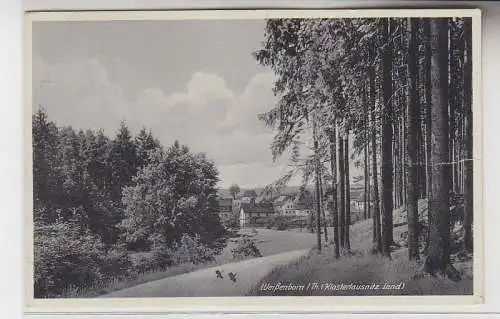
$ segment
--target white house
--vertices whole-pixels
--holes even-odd
[[[274,217],[275,212],[272,204],[268,203],[260,203],[256,204],[252,203],[242,203],[240,209],[240,218],[239,216],[240,223],[240,227],[242,228],[250,226],[261,226],[265,225],[268,221]]]

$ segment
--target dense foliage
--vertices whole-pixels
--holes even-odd
[[[262,257],[262,255],[256,244],[254,240],[250,239],[241,239],[243,240],[239,241],[238,246],[234,248],[231,252],[232,252],[233,259],[243,259],[251,257]]]
[[[418,217],[417,202],[419,198],[428,198],[430,235],[425,270],[433,274],[439,271],[450,275],[448,222],[452,219],[448,208],[453,205],[448,194],[463,194],[465,210],[461,222],[464,232],[463,249],[470,252],[472,248],[472,141],[471,18],[432,19],[405,18],[307,19],[267,19],[262,47],[253,54],[261,65],[272,68],[277,77],[274,88],[278,101],[274,108],[259,118],[276,131],[271,146],[273,159],[288,155],[291,162],[290,169],[267,189],[281,188],[297,174],[302,177],[304,186],[314,180],[316,191],[316,211],[308,226],[317,228],[318,250],[321,250],[321,219],[325,220],[325,185],[331,184],[330,198],[333,216],[335,257],[339,258],[341,250],[350,250],[350,161],[364,156],[365,207],[364,218],[373,218],[373,238],[375,251],[389,257],[394,244],[393,227],[393,209],[405,205],[408,210],[409,259],[419,259],[418,244]],[[325,241],[329,240],[325,226]]]
[[[221,249],[226,234],[217,214],[216,189],[218,174],[214,164],[202,154],[196,154],[177,142],[165,150],[156,138],[143,128],[134,139],[123,121],[115,137],[111,139],[101,131],[77,131],[70,127],[59,127],[48,119],[44,110],[40,109],[33,116],[33,125],[34,237],[35,297],[57,296],[70,287],[86,287],[93,283],[163,266],[185,262],[196,263],[211,260]],[[132,265],[129,257],[131,250],[150,251],[163,256],[149,265]]]

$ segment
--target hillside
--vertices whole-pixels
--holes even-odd
[[[394,239],[400,246],[394,246],[391,255],[391,260],[372,253],[372,220],[368,219],[354,224],[351,228],[351,252],[345,254],[335,261],[332,243],[324,244],[322,253],[318,254],[316,250],[312,250],[309,255],[285,266],[278,266],[250,290],[248,295],[258,296],[273,295],[287,296],[294,295],[471,295],[473,290],[472,269],[472,256],[463,256],[460,252],[452,254],[452,260],[462,279],[456,282],[440,277],[432,277],[421,273],[421,262],[408,262],[406,243],[406,234],[407,228],[403,221],[406,213],[403,209],[394,211],[395,220],[401,225],[394,227]],[[283,290],[272,291],[263,289],[265,283],[280,283],[280,285],[303,285],[307,287],[308,283],[315,283],[324,284],[316,289],[294,290],[295,291]],[[419,202],[420,216],[425,216],[426,201]],[[387,284],[396,289],[375,289],[372,284],[383,286]],[[460,232],[452,232],[456,242],[460,242]],[[421,245],[422,252],[425,245]],[[330,235],[333,229],[329,228]]]

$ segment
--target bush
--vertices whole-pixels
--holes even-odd
[[[184,234],[180,240],[171,247],[164,247],[155,251],[153,257],[155,264],[160,268],[165,268],[173,265],[189,263],[197,264],[214,261],[215,260],[216,250],[208,247],[201,242],[199,236],[192,237],[186,234]]]
[[[125,277],[131,274],[131,272],[133,269],[131,260],[125,246],[118,246],[109,250],[103,259],[102,272],[108,277]]]
[[[240,227],[239,216],[236,214],[231,214],[230,218],[223,220],[223,224],[226,229],[239,229]]]
[[[257,247],[255,241],[250,239],[244,239],[239,242],[238,246],[231,251],[232,253],[233,259],[242,259],[250,257],[262,257],[261,253]]]
[[[34,238],[34,293],[36,298],[61,296],[69,288],[86,288],[95,284],[112,278],[129,276],[133,268],[127,251],[124,246],[117,246],[107,250],[100,238],[81,228],[76,224],[68,222],[60,222],[50,225],[35,225]]]
[[[171,252],[169,248],[160,248],[154,250],[153,253],[152,259],[150,265],[146,260],[146,262],[145,266],[139,265],[139,266],[143,272],[148,270],[157,269],[161,269],[163,270],[173,265],[173,261],[171,257]]]
[[[287,229],[287,225],[284,223],[279,223],[276,227],[276,229],[282,231],[282,230],[286,230]]]
[[[105,248],[100,239],[72,224],[63,222],[50,225],[51,226],[35,226],[34,237],[34,293],[36,298],[47,297],[55,297],[59,295],[69,286],[83,287],[105,278],[107,269],[102,267],[105,263]],[[111,257],[108,261],[110,265],[123,259]]]
[[[278,217],[280,218],[275,218],[274,223],[274,227],[275,225],[276,230],[285,230],[289,227],[288,226],[286,219],[282,217]]]
[[[142,253],[138,253],[134,256],[133,263],[133,268],[136,273],[141,274],[150,271],[155,270],[157,267],[154,258],[155,257],[153,253],[148,253],[146,254]]]

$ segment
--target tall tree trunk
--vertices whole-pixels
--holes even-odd
[[[472,97],[472,33],[471,18],[464,18],[464,37],[466,46],[464,60],[464,110],[465,114],[464,119],[465,129],[464,136],[465,156],[463,166],[464,164],[464,219],[463,223],[464,231],[464,247],[468,252],[473,250],[472,222],[473,220],[473,138]]]
[[[315,164],[314,162],[315,167],[316,201],[316,212],[317,234],[317,249],[320,254],[322,249],[321,244],[321,205],[320,182],[320,173],[319,166],[318,149],[318,145],[316,127],[316,123],[314,123],[314,130],[313,134],[314,142],[314,146]]]
[[[323,179],[321,171],[320,172],[319,176],[319,180],[320,194],[319,192],[320,198],[320,205],[322,214],[323,222],[323,227],[325,244],[328,243],[328,233],[327,226],[328,228],[325,210],[324,198],[323,183]]]
[[[372,217],[371,204],[371,192],[370,173],[369,153],[369,149],[370,143],[369,145],[369,140],[368,138],[366,147],[367,151],[366,165],[367,173],[367,195],[366,193],[367,201],[367,218],[371,218]]]
[[[368,185],[368,168],[367,164],[368,158],[368,154],[367,150],[368,146],[364,144],[363,148],[364,168],[364,177],[363,181],[364,183],[363,204],[363,219],[368,219],[368,192],[369,188]]]
[[[390,247],[393,241],[393,227],[392,223],[393,207],[392,195],[393,191],[393,173],[392,162],[393,154],[392,145],[393,129],[392,84],[392,30],[393,20],[389,18],[382,20],[382,31],[385,44],[383,52],[382,63],[383,89],[383,107],[381,119],[382,121],[382,150],[381,150],[382,164],[381,173],[382,177],[381,184],[382,190],[382,239],[383,255],[390,258]]]
[[[422,81],[422,68],[421,63],[418,62],[421,56],[418,47],[419,46],[418,35],[415,39],[415,45],[416,49],[415,55],[417,60],[416,65],[417,69],[416,80],[415,80],[417,99],[416,103],[417,103],[419,108],[419,112],[417,141],[417,151],[418,183],[419,191],[418,190],[419,198],[425,198],[427,193],[426,186],[426,170],[425,166],[424,129],[422,111],[422,106],[425,104],[422,102],[421,95],[422,91],[420,90]],[[417,35],[420,29],[420,19],[416,22],[417,28]]]
[[[363,93],[363,104],[364,112],[365,116],[364,117],[366,128],[364,132],[364,145],[363,149],[364,153],[364,208],[363,217],[365,220],[369,218],[370,211],[369,204],[369,194],[370,190],[369,183],[369,176],[368,153],[368,144],[369,146],[368,139],[369,135],[368,110],[367,91],[365,86],[362,95]]]
[[[407,143],[406,139],[407,133],[407,126],[406,111],[406,107],[401,117],[401,136],[402,146],[400,151],[401,153],[402,164],[402,168],[403,172],[402,171],[401,177],[402,193],[403,205],[407,205],[407,194],[406,190],[408,182],[407,179],[407,165],[406,161]]]
[[[432,126],[431,115],[432,110],[431,77],[431,58],[432,52],[431,43],[430,20],[429,18],[423,18],[421,21],[423,25],[424,50],[423,69],[423,73],[424,77],[423,81],[425,106],[424,108],[425,112],[425,119],[424,119],[426,131],[425,149],[426,167],[426,188],[427,192],[426,196],[427,200],[427,223],[430,224],[430,201],[432,194],[432,175],[431,156],[432,140],[431,142],[432,135],[431,130]],[[430,234],[430,228],[427,226],[427,240],[426,244],[428,247]]]
[[[345,204],[346,204],[345,209],[345,245],[348,250],[350,250],[350,234],[351,214],[350,209],[351,211],[350,198],[350,185],[349,162],[349,131],[347,131],[345,135],[345,142],[344,144],[345,150],[344,154],[345,158],[344,164],[345,180],[345,197],[346,195]]]
[[[432,166],[432,180],[430,204],[430,226],[428,254],[424,265],[424,270],[432,274],[439,272],[447,275],[452,279],[458,279],[460,276],[450,263],[449,239],[450,241],[449,216],[450,178],[449,149],[448,78],[448,20],[444,18],[433,18],[430,23],[432,44],[431,67],[432,101],[432,110],[431,114],[432,124],[431,132],[432,136],[431,162]]]
[[[332,213],[333,217],[334,237],[334,250],[335,258],[339,258],[340,254],[339,243],[339,224],[338,215],[337,188],[337,159],[336,136],[336,122],[332,126],[332,130],[329,135],[330,149],[330,161],[332,177]]]
[[[399,166],[400,161],[399,158],[399,150],[398,146],[399,140],[399,136],[398,125],[395,124],[393,128],[394,132],[394,137],[392,142],[393,154],[392,159],[393,157],[393,182],[394,180],[393,189],[393,203],[394,207],[399,207],[399,201],[398,203],[399,196],[398,196],[400,184],[399,186],[399,175],[400,177]]]
[[[379,191],[378,183],[377,164],[377,146],[376,139],[377,133],[376,129],[377,127],[375,117],[376,110],[375,87],[375,76],[373,68],[372,68],[369,75],[370,91],[370,101],[371,109],[370,113],[371,121],[371,134],[372,160],[372,172],[374,204],[373,212],[372,217],[374,221],[375,247],[376,253],[382,253],[382,249],[381,226],[380,222],[381,216],[380,208]]]
[[[419,259],[418,248],[418,196],[419,198],[418,171],[419,165],[417,156],[418,150],[418,132],[420,124],[420,105],[418,104],[417,85],[416,79],[418,74],[417,63],[417,57],[416,34],[418,26],[418,20],[415,18],[408,18],[408,33],[409,37],[408,48],[408,58],[407,62],[408,68],[408,78],[409,82],[408,91],[408,125],[407,144],[408,148],[407,155],[407,174],[408,178],[407,191],[407,210],[408,232],[408,245],[409,259],[414,260]]]
[[[431,158],[431,129],[432,125],[431,120],[432,103],[431,98],[431,55],[432,51],[431,46],[430,19],[426,18],[422,18],[424,38],[424,58],[423,62],[424,80],[425,109],[426,139],[425,143],[426,147],[426,164],[427,182],[426,180],[427,198],[429,199],[432,192],[431,188],[432,178],[432,169],[430,164]]]
[[[449,101],[448,105],[449,131],[449,157],[451,180],[452,182],[451,186],[451,190],[456,191],[457,181],[457,177],[455,173],[456,165],[454,161],[455,127],[455,111],[457,102],[455,89],[456,87],[456,79],[451,78],[453,73],[457,67],[455,63],[454,54],[455,40],[454,42],[451,34],[454,24],[453,17],[448,20],[448,41],[449,45],[448,56],[448,97]]]
[[[405,207],[407,203],[406,198],[407,194],[406,193],[406,183],[405,183],[407,171],[407,163],[406,152],[407,144],[405,132],[407,129],[405,128],[406,122],[406,113],[408,109],[406,91],[405,94],[405,104],[402,111],[400,124],[394,124],[400,126],[399,130],[398,128],[400,144],[398,150],[401,163],[400,164],[400,174],[399,179],[400,179],[399,183],[400,187],[400,196],[399,201],[400,199],[401,206]]]
[[[339,234],[340,242],[340,247],[345,248],[345,178],[344,155],[344,140],[339,129],[338,139],[339,151],[339,157],[338,161],[340,182],[340,218],[339,222],[340,226],[339,225],[340,230]]]

